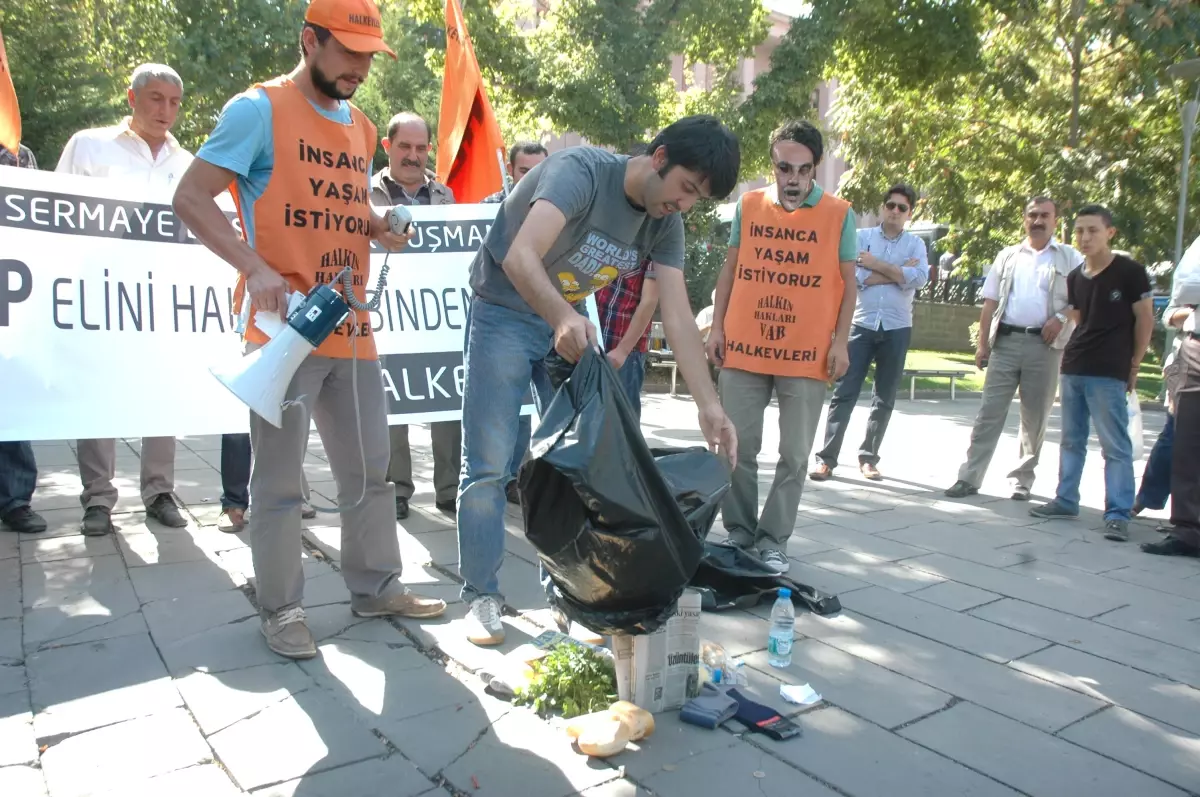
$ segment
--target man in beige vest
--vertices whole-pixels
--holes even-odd
[[[985,281],[976,358],[977,366],[986,370],[982,402],[973,427],[966,461],[960,468],[957,482],[944,492],[951,499],[977,494],[1002,432],[1015,393],[1020,393],[1020,460],[1009,474],[1013,500],[1029,500],[1047,424],[1056,396],[1062,352],[1075,326],[1067,319],[1067,275],[1083,261],[1077,250],[1053,239],[1058,210],[1050,197],[1036,196],[1027,203],[1024,216],[1025,242],[1001,250]]]
[[[431,146],[431,128],[426,120],[414,113],[402,112],[390,119],[386,137],[380,142],[389,155],[389,166],[376,174],[372,181],[371,202],[377,206],[406,205],[447,205],[456,203],[450,188],[436,181],[426,168]],[[435,506],[447,514],[455,514],[461,453],[461,422],[456,420],[430,423],[434,464]],[[387,477],[396,487],[396,518],[402,520],[409,516],[409,503],[415,490],[412,475],[412,464],[407,425],[390,425],[389,430],[391,457]]]

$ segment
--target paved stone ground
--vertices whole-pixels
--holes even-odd
[[[977,400],[900,402],[885,448],[883,484],[868,484],[850,467],[824,486],[809,485],[790,550],[795,578],[839,594],[846,610],[834,618],[798,617],[794,664],[781,672],[765,663],[766,609],[703,616],[703,632],[746,661],[754,695],[796,717],[805,735],[781,744],[734,728],[705,732],[662,715],[654,737],[607,763],[587,761],[552,726],[485,694],[474,674],[548,623],[535,575],[535,558],[514,511],[501,583],[512,611],[508,643],[498,651],[477,650],[459,639],[455,531],[432,506],[427,435],[413,432],[423,491],[399,533],[411,586],[454,602],[446,618],[428,623],[354,619],[337,570],[340,546],[336,515],[307,523],[306,604],[322,655],[306,663],[288,663],[268,652],[256,628],[252,562],[244,537],[217,533],[219,439],[182,439],[177,458],[177,491],[194,522],[171,531],[147,522],[137,500],[138,440],[118,453],[121,499],[115,538],[85,539],[77,534],[79,482],[68,442],[37,444],[41,475],[36,504],[52,525],[48,534],[26,538],[0,533],[0,793],[7,797],[119,795],[287,796],[469,794],[527,797],[762,794],[900,797],[904,795],[1180,795],[1200,790],[1200,563],[1148,557],[1135,544],[1155,537],[1152,519],[1137,524],[1130,544],[1100,538],[1101,462],[1094,447],[1085,477],[1085,516],[1077,522],[1036,522],[1004,492],[1004,467],[1015,451],[1015,411],[984,495],[960,503],[942,499],[965,450]],[[644,430],[659,441],[690,444],[700,440],[689,400],[647,397]],[[779,700],[780,682],[810,682],[827,701],[802,711]],[[328,499],[332,477],[315,434],[306,467],[312,487]],[[1049,443],[1037,490],[1051,493],[1058,449]],[[867,414],[860,406],[847,441],[856,443]],[[765,451],[778,445],[771,411]],[[760,477],[772,479],[773,457],[765,456]]]

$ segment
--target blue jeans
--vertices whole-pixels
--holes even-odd
[[[875,362],[874,394],[865,437],[858,453],[859,463],[878,464],[880,447],[892,414],[896,394],[901,381],[912,332],[911,327],[892,330],[872,329],[856,325],[852,328],[848,341],[849,367],[845,375],[837,382],[829,405],[824,445],[815,458],[832,469],[836,467],[848,424],[870,366]]]
[[[521,415],[518,422],[516,442],[512,452],[505,481],[506,484],[516,478],[530,442],[532,431],[532,415]]]
[[[27,442],[0,442],[0,515],[5,515],[19,508],[30,506],[37,480],[37,467],[31,444]]]
[[[1170,492],[1172,465],[1172,456],[1174,445],[1174,414],[1167,414],[1166,421],[1152,449],[1142,476],[1141,485],[1136,498],[1136,503],[1145,508],[1159,510],[1165,508]]]
[[[540,415],[553,396],[544,360],[553,352],[553,330],[540,316],[522,313],[475,298],[469,308],[464,351],[463,454],[458,499],[458,529],[460,572],[464,581],[462,599],[499,594],[498,572],[505,552],[505,489],[518,439],[522,399],[532,383],[535,404]]]
[[[637,418],[640,419],[641,405],[641,395],[645,373],[645,352],[633,351],[628,356],[617,373],[621,384],[624,389]]]
[[[252,454],[250,434],[223,434],[221,442],[221,472],[222,486],[221,505],[223,510],[234,509],[246,510],[249,506],[249,488]]]
[[[1079,513],[1079,487],[1086,458],[1090,419],[1095,425],[1105,463],[1105,520],[1129,520],[1135,493],[1132,459],[1132,446],[1128,431],[1128,417],[1126,401],[1126,383],[1112,378],[1061,374],[1061,432],[1059,482],[1056,499],[1066,510]]]

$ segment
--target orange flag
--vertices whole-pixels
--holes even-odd
[[[0,33],[0,143],[17,157],[21,133],[21,121],[16,94],[9,69],[2,33]]]
[[[437,143],[437,179],[450,187],[458,203],[476,203],[503,188],[504,145],[499,127],[485,92],[476,56],[457,0],[446,0],[445,12],[446,18],[447,46]]]

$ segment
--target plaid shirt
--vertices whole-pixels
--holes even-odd
[[[622,339],[629,329],[634,314],[641,300],[643,284],[647,274],[652,269],[651,262],[648,258],[643,261],[639,270],[630,273],[595,294],[606,351],[611,351]],[[650,324],[632,350],[645,353],[647,348]]]

